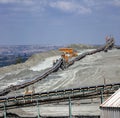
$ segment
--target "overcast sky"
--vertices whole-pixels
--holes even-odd
[[[118,44],[120,44],[120,0],[0,0],[0,45],[16,45],[21,44],[19,45],[25,44],[25,45],[29,44],[52,45],[64,45],[73,43],[96,44],[104,44],[106,35],[111,35],[115,37],[117,45]]]

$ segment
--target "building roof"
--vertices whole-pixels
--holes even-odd
[[[109,108],[113,107],[118,108],[119,107],[120,109],[120,89],[117,90],[117,91],[104,102],[99,106],[102,107],[111,107]]]

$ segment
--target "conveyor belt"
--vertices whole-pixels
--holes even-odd
[[[39,81],[45,78],[52,73],[57,71],[61,66],[63,63],[63,59],[60,58],[55,65],[52,66],[54,67],[52,67],[43,73],[43,74],[36,77],[31,81],[23,83],[24,84],[16,85],[12,85],[5,89],[1,91],[0,92],[0,96],[4,96],[11,92],[11,91],[15,91],[21,89],[22,89]],[[79,61],[80,60],[88,55],[91,55],[101,51],[104,51],[106,48],[107,46],[107,48],[112,45],[114,44],[110,43],[109,45],[107,44],[104,46],[89,52],[86,52],[78,56],[72,60],[68,62],[67,67],[68,67],[74,64],[75,61]]]
[[[0,99],[0,110],[3,110],[4,106],[5,103],[7,109],[17,108],[24,107],[32,106],[36,105],[37,100],[39,103],[40,104],[46,104],[58,102],[62,102],[68,100],[69,98],[69,96],[72,100],[81,99],[86,99],[100,97],[101,93],[105,95],[107,94],[111,94],[120,88],[120,83],[113,83],[115,84],[100,85],[96,86],[92,86],[79,88],[69,89],[54,91],[45,92],[41,93],[37,93],[33,94],[25,95],[14,96],[6,98],[7,97],[1,98]]]
[[[37,82],[45,78],[50,74],[56,71],[60,68],[60,66],[62,63],[62,59],[60,58],[56,64],[52,67],[43,73],[43,74],[36,77],[31,81],[27,82],[24,83],[19,85],[16,85],[12,86],[14,85],[7,87],[9,88],[3,89],[5,90],[0,91],[0,96],[3,96],[7,94],[12,91],[18,90],[26,87],[27,86],[28,86]]]

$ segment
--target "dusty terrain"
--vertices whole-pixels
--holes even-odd
[[[75,62],[75,64],[63,71],[64,70],[59,70],[59,71],[50,75],[42,81],[38,82],[31,86],[30,87],[34,86],[36,92],[43,92],[47,91],[63,89],[80,87],[87,86],[97,85],[102,84],[115,83],[120,82],[120,50],[114,49],[109,51],[107,52],[109,53],[102,52],[89,56],[87,56],[83,59],[77,62]],[[50,54],[48,53],[42,57],[42,56],[38,54],[30,58],[26,63],[8,67],[2,68],[0,68],[0,90],[12,84],[18,84],[32,79],[36,76],[40,74],[46,69],[52,66],[52,61],[55,59],[60,57],[59,53],[54,52],[50,52]],[[94,115],[92,114],[99,115],[100,113],[99,108],[100,100],[96,100],[92,103],[88,105],[88,99],[87,101],[83,101],[84,104],[80,101],[73,102],[72,112],[76,115]],[[64,115],[68,115],[68,105],[59,104],[57,105],[44,105],[40,107],[40,111],[42,115],[60,116],[62,113],[63,117]],[[21,115],[23,115],[23,113],[29,115],[27,114],[37,115],[37,109],[36,107],[33,107],[29,108],[23,108],[19,110],[11,110],[11,112],[15,112]],[[22,90],[16,91],[9,94],[8,95],[8,96],[22,94],[24,93],[24,89]],[[80,50],[79,53],[80,53],[84,52],[89,50]]]

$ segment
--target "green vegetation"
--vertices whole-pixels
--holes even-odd
[[[24,62],[23,61],[22,57],[18,56],[16,59],[16,63],[15,61],[16,64],[20,63]]]

